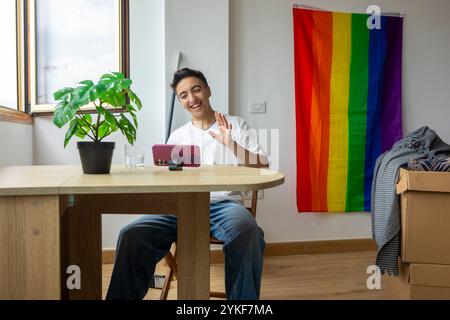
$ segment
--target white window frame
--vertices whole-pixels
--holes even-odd
[[[25,68],[26,64],[25,59],[25,17],[24,10],[25,0],[16,0],[16,61],[17,83],[16,87],[17,89],[17,104],[15,108],[0,106],[0,120],[3,121],[20,122],[30,124],[32,123],[32,117],[27,113],[26,102],[26,72]]]
[[[27,1],[29,13],[29,66],[29,96],[30,112],[35,115],[44,114],[52,114],[57,104],[37,104],[37,71],[36,20],[36,0],[23,0]],[[128,52],[129,48],[128,41],[128,0],[115,0],[118,28],[118,49],[119,51],[118,60],[115,65],[118,70],[128,76],[129,69],[128,64]],[[95,107],[93,103],[88,106],[82,107],[81,110],[86,111],[91,111],[95,113]]]

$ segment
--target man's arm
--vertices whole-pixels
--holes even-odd
[[[269,168],[269,163],[267,157],[265,156],[253,153],[239,145],[238,143],[233,140],[231,135],[232,125],[228,123],[224,115],[216,111],[215,115],[219,126],[220,131],[218,135],[211,131],[209,131],[210,135],[229,149],[240,162],[244,164],[244,166],[258,168]]]

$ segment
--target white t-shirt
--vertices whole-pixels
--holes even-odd
[[[167,144],[186,145],[196,145],[200,147],[201,155],[201,164],[206,165],[232,165],[237,166],[240,162],[229,149],[212,137],[209,133],[210,130],[216,133],[220,132],[217,120],[207,129],[202,129],[194,126],[191,120],[189,122],[176,130],[170,135]],[[258,143],[256,130],[250,129],[244,119],[234,116],[224,115],[232,128],[231,134],[234,141],[244,148],[253,153],[265,156],[267,157],[266,153]],[[210,192],[210,202],[215,203],[226,200],[233,200],[243,204],[242,194],[239,192],[226,191],[222,192]]]

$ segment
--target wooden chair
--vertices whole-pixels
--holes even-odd
[[[173,279],[177,277],[177,265],[176,260],[177,256],[176,243],[174,243],[171,250],[167,254],[164,258],[169,268],[165,275],[165,278],[160,297],[161,300],[166,300],[169,292],[171,283]],[[257,189],[252,191],[251,207],[246,207],[247,210],[256,218],[257,201],[258,193]],[[225,299],[227,295],[223,292],[218,292],[210,291],[210,297],[222,298]],[[223,242],[211,236],[210,240],[210,244],[216,244],[223,245]]]

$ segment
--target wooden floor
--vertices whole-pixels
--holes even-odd
[[[263,276],[261,288],[261,299],[273,300],[322,299],[385,299],[384,291],[380,290],[369,290],[366,286],[366,282],[369,275],[365,273],[368,266],[374,264],[375,258],[375,252],[353,252],[351,253],[341,253],[269,257],[265,258]],[[223,264],[211,265],[211,288],[215,291],[224,291],[223,274]],[[103,265],[103,297],[105,297],[113,265]],[[160,290],[151,289],[145,299],[158,299]],[[174,281],[169,294],[169,299],[176,299],[176,281]],[[156,274],[164,274],[164,268],[162,264],[157,266]]]

